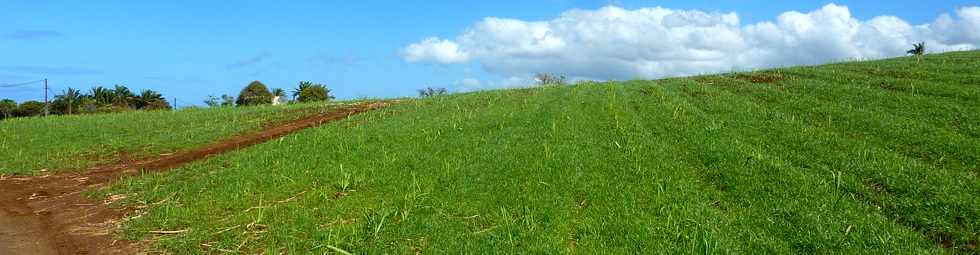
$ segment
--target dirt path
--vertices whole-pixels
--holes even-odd
[[[72,171],[43,176],[21,177],[0,177],[0,254],[38,254],[130,254],[138,252],[138,245],[130,242],[114,240],[111,236],[117,227],[117,222],[126,215],[127,209],[108,208],[109,201],[94,201],[81,196],[82,191],[105,185],[122,177],[136,174],[140,171],[161,171],[171,169],[190,162],[257,144],[286,135],[299,130],[342,119],[352,115],[387,106],[387,103],[365,103],[340,107],[328,113],[308,117],[253,133],[240,135],[221,140],[196,149],[139,160],[99,166],[82,171]]]

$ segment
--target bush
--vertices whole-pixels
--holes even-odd
[[[330,94],[330,90],[325,86],[321,84],[314,84],[309,82],[303,81],[295,91],[294,95],[298,96],[297,97],[297,101],[302,102],[306,102],[327,101],[335,98]]]
[[[253,81],[248,85],[244,88],[243,88],[238,97],[236,104],[240,106],[247,105],[254,105],[271,104],[272,94],[266,86],[262,83],[258,81]]]
[[[427,88],[418,90],[419,97],[431,97],[448,94],[448,92],[446,88],[440,88],[427,87]]]
[[[9,118],[13,117],[14,113],[18,107],[17,103],[14,101],[10,99],[2,99],[4,100],[0,100],[0,119]]]
[[[560,75],[544,73],[540,73],[535,75],[535,79],[539,85],[546,86],[558,85],[562,85],[566,83],[566,78],[564,75]]]
[[[235,106],[234,105],[235,101],[236,101],[235,97],[226,94],[222,94],[221,99],[220,106],[225,107]]]
[[[35,101],[26,101],[19,105],[17,109],[14,114],[14,115],[18,117],[23,117],[38,116],[44,113],[45,104],[41,102]]]

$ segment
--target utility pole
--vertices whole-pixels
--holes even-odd
[[[174,97],[173,109],[176,110],[177,110],[178,106],[177,103],[177,99],[178,98]]]
[[[44,115],[47,116],[49,115],[49,110],[48,91],[48,81],[46,77],[44,80],[44,88],[45,102]]]

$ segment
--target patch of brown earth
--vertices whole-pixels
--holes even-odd
[[[379,102],[343,106],[327,113],[306,117],[281,125],[271,127],[259,132],[240,135],[221,140],[196,149],[137,160],[131,160],[91,168],[87,170],[28,177],[0,176],[0,254],[130,254],[138,252],[138,244],[113,239],[112,235],[117,228],[117,222],[125,217],[129,209],[107,207],[112,201],[94,201],[81,195],[83,191],[102,186],[123,177],[137,174],[141,171],[163,171],[188,163],[271,140],[303,129],[346,118],[352,115],[387,106],[389,103]]]

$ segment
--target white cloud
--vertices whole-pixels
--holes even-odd
[[[420,42],[412,44],[404,48],[402,52],[403,58],[409,62],[432,62],[442,64],[446,64],[461,63],[469,61],[469,57],[466,53],[461,51],[456,43],[448,40],[441,40],[437,38],[431,37]]]
[[[595,10],[574,10],[565,12],[555,19],[544,21],[529,21],[489,17],[474,25],[453,40],[429,38],[404,48],[402,52],[405,61],[444,64],[479,63],[484,70],[507,77],[524,77],[537,72],[561,73],[573,77],[600,79],[656,78],[660,77],[801,64],[813,64],[836,60],[878,58],[903,55],[913,42],[925,41],[930,52],[980,48],[980,7],[959,8],[954,15],[942,15],[930,24],[914,25],[894,16],[879,16],[866,21],[854,18],[847,7],[831,4],[807,13],[785,12],[772,21],[741,25],[737,13],[720,13],[695,10],[676,10],[657,7],[629,10],[611,6]]]

